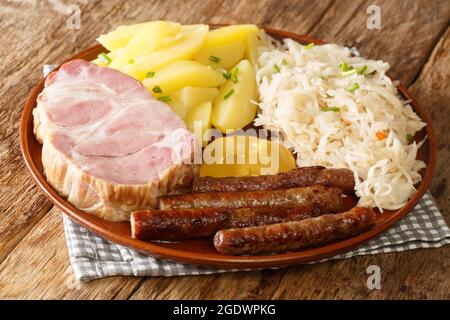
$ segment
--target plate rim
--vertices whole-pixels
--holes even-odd
[[[75,208],[57,193],[49,184],[37,168],[32,157],[28,140],[30,132],[30,120],[32,125],[32,112],[36,104],[36,98],[43,88],[46,76],[37,82],[26,101],[21,116],[19,129],[21,153],[27,168],[36,184],[48,199],[70,218],[92,232],[110,241],[125,246],[154,257],[180,262],[204,266],[239,269],[247,269],[281,267],[321,260],[350,250],[368,241],[386,230],[406,215],[420,200],[430,185],[437,161],[437,145],[436,138],[430,117],[412,94],[400,83],[398,87],[399,92],[409,99],[414,110],[426,124],[427,141],[429,146],[428,161],[423,178],[416,192],[402,208],[398,210],[374,228],[356,236],[321,246],[298,251],[267,255],[245,256],[232,256],[228,255],[194,252],[161,246],[154,242],[145,242],[114,233],[97,223],[85,218],[84,215],[91,215]],[[327,43],[322,40],[288,31],[269,28],[262,28],[270,35],[282,38],[290,38],[301,43],[309,43],[322,44]],[[67,61],[83,57],[103,49],[102,45],[96,45],[73,55]]]

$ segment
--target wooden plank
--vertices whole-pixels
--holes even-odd
[[[358,257],[342,260],[309,265],[298,266],[280,270],[270,270],[243,272],[206,276],[195,276],[171,278],[148,278],[132,297],[132,299],[449,299],[450,286],[447,277],[447,271],[450,266],[450,250],[445,248],[435,249],[417,250],[400,253]],[[381,290],[369,290],[366,284],[368,276],[366,268],[371,265],[378,265],[381,270]]]
[[[310,35],[324,40],[358,48],[363,56],[373,59],[380,59],[390,63],[391,67],[391,74],[407,86],[415,79],[421,67],[425,62],[447,25],[450,17],[450,6],[448,0],[421,1],[409,0],[400,1],[382,0],[369,0],[361,1],[345,0],[335,2],[321,20],[321,23],[311,30]],[[377,5],[381,11],[381,30],[368,30],[367,25],[368,16],[367,9],[371,5]]]
[[[0,266],[0,298],[15,299],[120,299],[126,299],[139,282],[141,278],[127,277],[112,277],[79,284],[76,280],[71,269],[65,241],[61,212],[54,207],[48,214],[44,216],[8,256]]]
[[[433,126],[437,136],[438,146],[438,159],[435,174],[430,189],[434,197],[445,216],[449,225],[450,223],[450,168],[447,161],[450,157],[450,137],[448,128],[450,120],[450,92],[448,86],[450,82],[450,28],[448,28],[436,47],[420,74],[417,80],[411,87],[411,91],[431,117]]]

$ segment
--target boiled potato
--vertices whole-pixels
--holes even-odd
[[[227,43],[238,40],[245,41],[248,34],[250,33],[259,34],[259,28],[255,25],[250,24],[246,25],[233,25],[220,28],[213,30],[209,32],[206,40],[205,47],[212,47],[216,46],[220,44]]]
[[[188,129],[194,132],[196,139],[197,143],[202,146],[206,145],[210,138],[207,133],[207,131],[211,126],[211,121],[210,121],[212,110],[212,102],[208,101],[194,107],[188,112],[185,118],[185,121]]]
[[[204,25],[198,24],[194,25],[181,25],[179,29],[179,32],[170,36],[168,36],[162,39],[158,47],[158,49],[162,49],[170,46],[174,44],[175,42],[179,41],[191,32],[203,26]]]
[[[187,60],[180,60],[172,63],[156,72],[152,78],[148,78],[143,81],[144,86],[151,92],[159,96],[167,94],[181,89],[187,86],[210,87],[215,87],[219,86],[225,82],[225,79],[220,71],[219,71],[195,61]],[[157,88],[161,90],[154,90]]]
[[[125,46],[137,33],[140,29],[152,23],[153,22],[147,22],[145,23],[141,23],[132,25],[124,26],[119,26],[114,30],[97,38],[97,41],[110,51],[114,51]]]
[[[207,36],[209,28],[207,25],[200,25],[191,31],[187,32],[184,36],[179,39],[174,41],[171,45],[160,50],[157,50],[147,55],[139,57],[132,63],[129,64],[124,67],[124,72],[139,80],[143,80],[149,71],[154,72],[171,63],[178,60],[182,60],[191,59],[195,57],[203,45]]]
[[[252,65],[248,60],[242,60],[235,68],[230,71],[231,74],[236,74],[237,82],[233,83],[232,79],[226,81],[226,83],[220,88],[219,93],[215,99],[214,104],[212,118],[212,124],[218,129],[225,133],[228,128],[233,130],[242,128],[254,120],[256,113],[257,106],[251,101],[256,101],[257,97],[257,91],[255,75]]]
[[[194,107],[209,101],[213,102],[219,91],[217,88],[212,88],[190,87],[185,87],[179,91],[180,100],[186,108],[188,110]]]
[[[211,46],[205,45],[199,53],[196,58],[196,60],[202,63],[227,69],[230,69],[243,59],[245,50],[246,48],[245,41],[241,39],[237,39],[229,42],[223,43],[219,43]]]
[[[255,70],[258,65],[258,48],[260,45],[260,41],[257,34],[253,33],[249,33],[246,40],[246,47],[245,58],[250,61],[252,65]]]
[[[155,21],[143,26],[124,47],[117,50],[117,56],[109,66],[119,70],[123,70],[123,67],[140,56],[144,56],[149,54],[160,46],[162,41],[166,38],[171,37],[179,33],[181,25],[177,23],[162,21]]]
[[[291,152],[282,144],[276,141],[271,141],[253,136],[229,136],[216,139],[204,148],[203,157],[204,163],[200,167],[200,176],[224,177],[235,176],[246,176],[266,174],[274,174],[291,170],[296,166],[295,160]]]
[[[170,95],[170,101],[167,102],[167,103],[171,108],[180,118],[184,119],[186,115],[187,111],[187,109],[185,105],[181,102],[179,92],[175,92],[171,94]]]

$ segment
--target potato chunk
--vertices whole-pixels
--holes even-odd
[[[282,144],[277,141],[272,141],[252,136],[238,136],[234,135],[216,139],[204,148],[203,157],[205,163],[200,166],[200,176],[224,177],[235,176],[246,176],[266,174],[274,174],[291,170],[296,166],[295,160],[291,152]]]
[[[212,124],[218,129],[225,133],[228,128],[233,130],[242,128],[254,120],[256,113],[257,106],[251,101],[256,101],[257,95],[257,91],[255,75],[252,65],[248,60],[243,60],[229,72],[237,78],[228,80],[220,89],[219,93],[215,99],[214,104],[212,118]]]
[[[233,25],[220,28],[213,30],[208,34],[206,42],[204,47],[211,47],[225,43],[227,43],[238,40],[245,41],[248,34],[253,33],[257,35],[259,34],[259,28],[255,25],[250,24],[246,25]]]
[[[170,94],[170,99],[167,103],[171,108],[180,118],[184,119],[186,115],[187,111],[187,109],[185,105],[181,102],[180,97],[180,93],[179,91]]]
[[[252,65],[255,70],[258,65],[258,48],[260,45],[260,41],[257,34],[251,33],[247,35],[246,43],[246,47],[245,58],[250,61]]]
[[[212,103],[208,101],[194,107],[186,114],[185,121],[188,129],[194,132],[196,138],[197,144],[201,146],[205,146],[208,142],[211,136],[207,135],[207,130],[211,127],[211,123]]]
[[[153,22],[146,22],[132,25],[122,26],[117,27],[116,29],[104,35],[100,35],[97,39],[97,41],[110,51],[114,51],[125,46],[137,33],[141,29],[146,26],[150,25]]]
[[[228,70],[235,66],[237,63],[243,59],[246,46],[244,40],[238,39],[225,43],[221,43],[210,46],[205,45],[199,53],[196,58],[196,60],[202,63],[210,65],[224,68]]]
[[[208,25],[200,25],[196,28],[193,28],[193,30],[187,31],[181,37],[176,39],[169,45],[161,49],[156,50],[147,55],[142,56],[135,59],[134,63],[127,64],[124,68],[124,72],[139,80],[143,80],[149,71],[154,72],[171,63],[178,60],[184,60],[193,59],[200,50],[204,43],[209,29]]]
[[[154,73],[154,77],[145,79],[143,82],[144,86],[151,92],[159,96],[174,92],[188,86],[207,87],[215,87],[219,86],[225,82],[225,79],[220,71],[219,71],[195,61],[185,60],[179,60],[181,61],[176,61]]]
[[[219,91],[217,88],[212,88],[190,87],[184,87],[180,92],[179,96],[181,101],[188,111],[189,110],[194,107],[209,101],[209,102],[213,102]]]
[[[132,61],[142,56],[148,55],[159,47],[164,39],[172,37],[179,33],[181,26],[180,24],[172,22],[160,21],[155,21],[142,27],[124,47],[117,51],[117,56],[111,63],[110,67],[123,71],[123,67]]]

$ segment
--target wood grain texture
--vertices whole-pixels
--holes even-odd
[[[126,299],[140,280],[139,278],[125,277],[118,277],[106,278],[79,285],[75,278],[71,269],[66,248],[61,213],[58,209],[52,208],[36,225],[10,254],[0,266],[0,298],[15,299],[20,298],[27,299],[31,298],[36,299]]]
[[[449,223],[450,200],[448,188],[450,170],[446,165],[450,154],[450,143],[447,128],[449,120],[450,38],[447,28],[450,17],[450,4],[447,0],[361,1],[340,0],[308,1],[265,0],[261,1],[166,1],[162,0],[144,1],[64,1],[60,0],[38,1],[12,1],[0,0],[0,26],[9,32],[0,33],[0,68],[2,75],[0,82],[0,215],[0,298],[104,299],[207,298],[221,299],[322,298],[332,299],[417,298],[449,298],[450,284],[447,276],[450,265],[450,247],[353,258],[339,261],[293,267],[285,269],[170,278],[156,277],[146,278],[117,277],[98,280],[73,287],[73,276],[70,270],[60,214],[36,189],[21,160],[18,139],[18,123],[22,106],[30,90],[40,77],[42,63],[59,63],[72,54],[93,45],[97,36],[119,25],[154,19],[166,19],[189,23],[253,23],[292,31],[347,45],[356,45],[364,56],[388,61],[392,66],[392,74],[410,86],[420,102],[431,114],[439,143],[439,156],[437,172],[431,190]],[[370,264],[380,265],[382,272],[382,290],[367,290],[365,269]],[[367,6],[376,3],[382,12],[382,30],[366,29]],[[81,30],[66,29],[66,9],[68,4],[78,4],[81,11]]]
[[[438,146],[438,159],[433,182],[430,189],[438,205],[442,210],[446,218],[447,223],[450,224],[450,191],[449,187],[450,179],[450,168],[448,161],[450,158],[450,136],[448,127],[450,119],[450,93],[449,89],[450,77],[450,28],[447,28],[446,32],[437,45],[431,56],[423,68],[420,75],[417,80],[411,87],[411,91],[419,100],[432,118],[433,125],[437,136]]]
[[[358,48],[363,56],[373,59],[379,59],[389,62],[391,66],[390,72],[395,78],[400,80],[405,86],[409,86],[417,76],[418,73],[448,24],[450,13],[450,8],[448,0],[426,1],[405,0],[399,1],[386,1],[380,0],[372,1],[360,1],[347,0],[335,2],[326,13],[318,24],[310,31],[310,35],[324,40]],[[367,30],[367,20],[369,16],[367,9],[371,4],[380,7],[381,19],[381,29]]]

